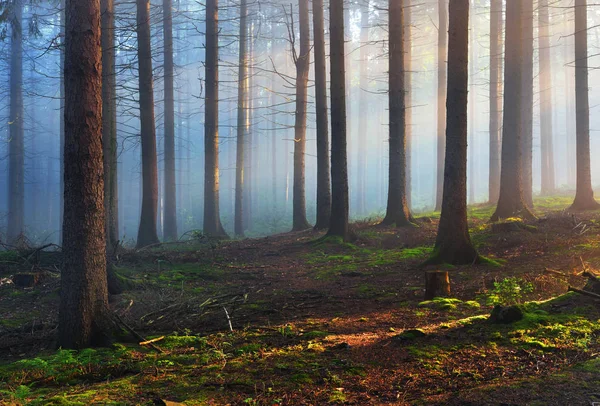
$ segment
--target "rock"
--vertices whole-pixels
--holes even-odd
[[[510,324],[523,319],[524,315],[522,310],[519,306],[515,305],[504,307],[496,304],[489,318],[489,321],[496,324]]]
[[[417,329],[408,329],[410,330],[406,330],[399,334],[393,337],[394,340],[405,341],[413,340],[419,338],[425,337],[427,335],[423,330]]]

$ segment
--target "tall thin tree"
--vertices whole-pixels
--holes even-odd
[[[576,182],[576,195],[570,210],[577,211],[599,209],[600,205],[594,198],[591,176],[590,151],[589,96],[589,68],[588,51],[587,0],[575,0],[575,27],[574,31],[575,41],[575,63],[576,123],[576,159],[577,163]]]
[[[448,0],[438,0],[438,16],[439,14],[437,60],[438,65],[437,80],[437,157],[436,161],[437,165],[436,186],[435,210],[440,211],[442,207],[443,193],[444,188],[443,184],[444,180],[444,159],[446,151],[446,119],[447,69],[448,39]]]
[[[471,241],[467,221],[467,115],[469,74],[468,69],[469,39],[469,0],[450,0],[449,26],[447,114],[447,126],[443,202],[439,226],[433,256],[425,263],[432,264],[442,263],[459,264],[471,264],[479,261],[479,256]]]
[[[164,47],[163,51],[164,59],[164,208],[163,231],[163,238],[168,241],[174,241],[178,239],[177,226],[177,203],[176,199],[177,195],[175,169],[175,118],[174,95],[174,66],[173,31],[172,0],[163,0],[163,25]]]
[[[330,0],[330,54],[331,118],[332,143],[331,158],[332,202],[331,220],[328,235],[338,237],[346,240],[350,239],[349,222],[349,203],[348,180],[347,149],[346,98],[345,44],[344,31],[344,0]]]
[[[61,293],[59,313],[58,344],[63,348],[80,348],[102,343],[107,331],[108,298],[106,274],[102,140],[102,81],[100,4],[99,0],[66,0],[65,59],[65,149],[64,153],[65,171],[65,200],[63,234],[63,246],[64,261],[61,271]]]
[[[523,60],[521,122],[522,134],[521,138],[522,158],[523,197],[528,207],[533,208],[533,75],[534,43],[533,5],[533,1],[523,1],[523,8],[522,18],[523,30],[522,42],[523,50]]]
[[[137,26],[139,77],[139,93],[141,136],[142,182],[142,195],[141,216],[138,233],[137,246],[142,247],[159,242],[157,231],[158,191],[158,177],[154,104],[150,23],[150,0],[136,0],[137,8]]]
[[[387,210],[383,225],[395,225],[399,227],[411,225],[411,216],[406,197],[406,129],[405,114],[406,116],[404,49],[404,0],[390,0],[389,5],[389,180]]]
[[[490,19],[490,92],[489,145],[489,203],[496,204],[499,198],[500,180],[500,150],[501,140],[500,125],[502,94],[502,80],[501,76],[502,52],[501,46],[502,40],[502,23],[503,19],[502,10],[502,0],[491,0]]]
[[[356,197],[356,204],[355,211],[358,215],[362,216],[366,214],[366,200],[367,190],[366,175],[368,162],[367,159],[367,143],[368,133],[367,128],[370,117],[367,94],[368,84],[368,67],[369,33],[370,29],[369,22],[369,12],[370,2],[368,0],[360,6],[361,16],[360,38],[359,59],[359,110],[361,113],[358,117],[358,126],[356,156],[356,187],[354,194]]]
[[[10,244],[18,244],[24,233],[25,177],[25,164],[23,115],[24,111],[23,106],[23,28],[22,19],[23,7],[22,0],[14,0],[10,8],[11,36],[10,75],[9,128],[9,140],[8,196],[8,218],[7,237]]]
[[[219,205],[219,163],[218,104],[219,100],[218,83],[219,78],[218,69],[218,0],[206,0],[206,51],[205,74],[205,126],[205,168],[204,191],[204,233],[213,237],[226,238],[227,235],[221,223]]]
[[[540,100],[540,136],[541,158],[541,195],[546,196],[551,195],[555,190],[555,179],[553,129],[552,123],[553,117],[552,88],[552,67],[551,63],[550,28],[549,9],[548,0],[539,0],[538,15],[538,21],[539,33],[538,37],[539,45],[539,78]]]
[[[331,185],[329,145],[329,127],[327,97],[326,61],[325,48],[324,21],[324,11],[323,0],[313,0],[313,20],[314,42],[315,64],[315,91],[316,113],[317,139],[317,211],[315,229],[325,229],[329,227],[331,212]]]
[[[237,122],[236,182],[235,189],[234,228],[234,232],[236,236],[240,237],[244,235],[244,217],[243,212],[244,206],[243,202],[244,196],[244,175],[246,136],[248,129],[248,108],[247,104],[248,98],[248,76],[247,33],[248,29],[247,22],[247,0],[241,0],[240,5],[239,51],[238,91]]]

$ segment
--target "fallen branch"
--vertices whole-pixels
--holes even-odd
[[[139,345],[143,346],[144,345],[148,345],[162,340],[166,337],[164,336],[160,336],[162,337],[155,338],[150,340],[139,342]]]
[[[582,273],[582,276],[584,276],[591,280],[595,282],[600,283],[600,278],[589,271],[586,271]]]
[[[599,295],[595,293],[579,289],[569,286],[568,289],[568,291],[570,291],[578,293],[586,296],[591,297],[597,300],[600,300],[600,295]]]
[[[113,313],[114,316],[119,324],[120,324],[128,331],[140,342],[147,342],[147,343],[151,348],[160,353],[164,353],[164,351],[152,343],[151,340],[148,340],[135,331],[134,329],[124,322],[120,316],[116,313]]]
[[[547,268],[545,268],[544,271],[551,274],[559,276],[564,278],[568,278],[568,275],[565,274],[561,272]]]

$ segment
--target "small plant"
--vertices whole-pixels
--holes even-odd
[[[512,305],[521,303],[523,295],[533,292],[534,288],[532,283],[516,277],[510,277],[498,282],[494,282],[494,288],[488,296],[488,304],[493,305]]]
[[[281,326],[278,328],[278,332],[284,337],[289,337],[293,335],[294,335],[293,328],[293,326],[289,324],[285,324],[287,325]]]

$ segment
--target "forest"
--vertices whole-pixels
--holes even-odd
[[[600,405],[600,204],[593,195],[600,190],[600,119],[600,4],[579,0],[0,0],[0,133],[0,405]]]

